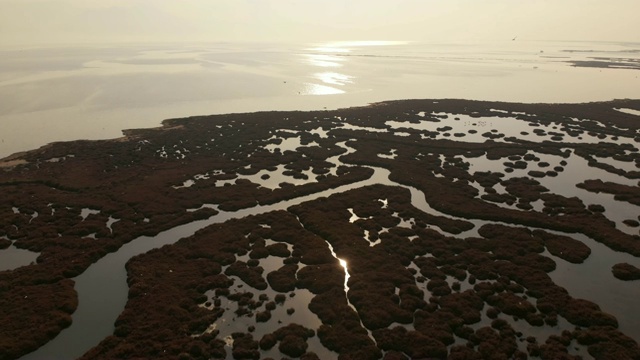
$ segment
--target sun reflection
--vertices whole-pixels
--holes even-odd
[[[342,66],[341,62],[345,60],[335,56],[323,54],[304,54],[310,64],[314,66],[323,67],[340,67]]]
[[[345,260],[338,258],[340,264],[344,269],[345,273],[345,277],[344,286],[345,293],[348,293],[349,289],[348,285],[348,281],[350,277],[350,275],[347,268],[347,263]]]
[[[343,74],[334,72],[323,72],[314,74],[314,77],[320,80],[325,83],[335,85],[344,85],[348,83],[352,83],[353,76]]]
[[[332,95],[341,94],[345,93],[345,91],[332,87],[328,86],[311,83],[304,83],[302,91],[299,93],[302,95]]]
[[[349,301],[348,292],[349,290],[348,283],[350,276],[350,275],[347,268],[347,262],[344,260],[337,257],[337,255],[334,250],[332,245],[328,242],[326,242],[331,253],[334,258],[338,260],[340,265],[344,268],[345,276],[344,287],[347,303],[357,314],[357,311],[354,305]]]

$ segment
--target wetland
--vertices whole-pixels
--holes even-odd
[[[81,358],[255,359],[264,358],[339,359],[480,358],[640,358],[640,312],[633,306],[640,293],[637,283],[640,261],[640,115],[640,100],[623,100],[570,104],[531,104],[462,100],[406,100],[375,103],[369,106],[320,111],[283,111],[204,116],[166,120],[160,128],[127,130],[121,139],[61,142],[1,159],[0,176],[0,268],[1,359]]]

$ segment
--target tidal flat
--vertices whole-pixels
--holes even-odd
[[[635,305],[640,292],[637,283],[640,261],[640,99],[574,104],[530,104],[461,100],[406,100],[375,103],[369,106],[325,111],[286,111],[204,116],[166,120],[161,128],[128,130],[121,139],[61,142],[2,159],[0,172],[0,248],[37,254],[0,273],[0,359],[76,358],[93,359],[133,358],[236,359],[283,358],[319,359],[500,358],[562,358],[631,359],[640,357],[640,312]]]

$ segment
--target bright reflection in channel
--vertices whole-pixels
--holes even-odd
[[[332,87],[328,86],[311,83],[305,83],[303,88],[300,94],[303,95],[332,95],[341,94],[345,93],[345,91]]]
[[[353,77],[348,75],[332,72],[323,72],[314,74],[314,77],[320,80],[325,83],[335,85],[344,85],[348,83],[352,83]]]
[[[347,293],[348,294],[349,289],[348,285],[348,281],[350,277],[350,275],[347,268],[347,263],[345,260],[338,258],[340,265],[344,268],[345,274],[344,289],[346,294]]]
[[[349,300],[348,294],[349,288],[347,284],[350,277],[350,275],[347,268],[347,262],[344,260],[337,257],[337,255],[334,250],[332,245],[328,242],[326,242],[329,249],[330,250],[333,257],[338,260],[340,265],[344,268],[345,274],[344,288],[346,296],[347,303],[357,314],[357,310]]]
[[[303,56],[307,57],[307,60],[311,65],[321,67],[340,67],[343,65],[339,62],[344,61],[341,58],[334,56],[323,54],[306,54]]]

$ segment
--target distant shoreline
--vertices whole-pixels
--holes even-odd
[[[388,105],[401,104],[409,104],[413,102],[436,101],[456,101],[474,103],[524,105],[565,105],[565,106],[608,103],[617,104],[621,107],[629,102],[634,103],[640,99],[618,99],[598,101],[591,101],[571,103],[525,103],[502,101],[475,100],[448,98],[440,99],[410,99],[386,100],[374,102],[364,105],[358,105],[328,110],[327,109],[307,110],[274,110],[243,112],[235,112],[222,114],[202,115],[195,115],[191,116],[170,118],[162,120],[159,125],[155,127],[142,129],[136,128],[128,128],[122,129],[122,136],[113,138],[97,139],[88,140],[86,139],[74,139],[49,143],[43,145],[37,148],[17,152],[0,159],[0,168],[11,167],[25,163],[20,158],[29,153],[41,151],[56,143],[63,143],[81,141],[127,141],[128,137],[141,131],[151,130],[162,131],[171,130],[175,125],[173,123],[188,119],[199,118],[219,117],[244,115],[276,113],[310,113],[345,110],[362,109]]]

